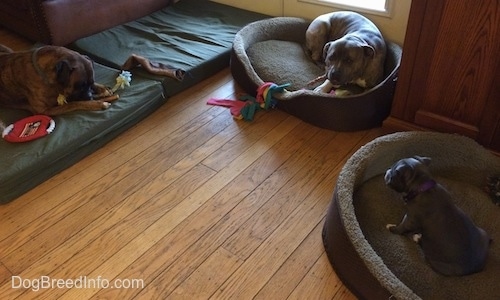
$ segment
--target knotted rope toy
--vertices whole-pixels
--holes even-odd
[[[273,108],[277,105],[277,101],[273,96],[278,93],[282,93],[286,91],[286,87],[290,86],[289,83],[281,85],[269,82],[267,82],[258,87],[256,97],[246,96],[242,97],[238,100],[224,99],[218,99],[212,98],[207,101],[207,104],[226,107],[230,108],[230,112],[235,119],[241,120],[252,121],[257,110]]]
[[[496,176],[491,176],[487,178],[487,184],[485,188],[485,191],[489,194],[492,199],[494,204],[500,206],[500,174]]]
[[[131,72],[123,70],[121,72],[116,79],[116,83],[114,87],[111,90],[112,93],[114,93],[119,89],[124,89],[125,87],[129,87],[130,85],[132,75]]]

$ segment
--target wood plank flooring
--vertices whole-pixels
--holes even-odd
[[[254,122],[235,121],[225,108],[205,105],[209,97],[235,98],[240,91],[227,68],[196,86],[173,97],[156,112],[99,150],[9,204],[0,206],[0,299],[328,299],[356,299],[339,280],[329,264],[322,245],[321,230],[337,176],[346,159],[362,145],[383,133],[380,129],[350,133],[333,132],[315,127],[277,110],[258,112]],[[30,43],[0,28],[0,42],[17,50],[29,47]],[[73,279],[74,288],[35,288],[37,280]],[[27,286],[13,289],[13,285],[20,285],[22,279]],[[115,284],[123,288],[111,288]]]

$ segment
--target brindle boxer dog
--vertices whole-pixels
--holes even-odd
[[[385,183],[396,192],[403,193],[406,206],[406,213],[399,225],[391,224],[385,226],[394,234],[412,234],[415,242],[419,243],[427,261],[434,270],[444,275],[453,276],[465,275],[481,271],[485,265],[489,246],[491,241],[489,235],[482,229],[476,226],[468,215],[455,205],[451,194],[441,185],[434,180],[428,168],[431,160],[427,157],[414,156],[414,157],[402,159],[395,163],[385,174]]]
[[[67,48],[54,46],[44,46],[34,50],[19,52],[13,52],[10,48],[0,45],[0,105],[10,108],[24,109],[36,114],[41,114],[54,116],[77,110],[102,110],[110,107],[110,102],[117,99],[110,90],[103,86],[94,82],[94,76],[93,63],[89,58]]]

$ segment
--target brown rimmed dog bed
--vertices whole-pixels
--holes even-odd
[[[305,53],[303,46],[305,42],[305,32],[311,21],[292,17],[276,17],[254,22],[244,27],[236,34],[233,44],[231,55],[231,71],[235,80],[247,93],[255,95],[258,88],[265,82],[272,82],[278,84],[290,84],[285,93],[274,95],[277,100],[277,107],[307,122],[323,128],[340,131],[355,131],[381,126],[383,120],[389,115],[396,83],[402,51],[400,45],[387,41],[388,49],[385,67],[385,79],[379,84],[373,88],[355,95],[343,97],[337,97],[331,94],[315,93],[307,83],[320,75],[324,74],[324,70],[316,65]]]
[[[500,291],[497,286],[500,270],[500,207],[496,206],[490,196],[484,189],[488,177],[500,175],[500,159],[469,138],[450,134],[422,132],[403,132],[380,137],[360,148],[346,163],[339,175],[332,200],[323,229],[323,242],[330,261],[337,274],[348,288],[361,299],[500,299]],[[453,195],[457,205],[470,215],[476,224],[486,230],[494,240],[490,247],[486,268],[481,272],[463,277],[448,277],[437,274],[426,263],[418,246],[408,238],[390,233],[384,226],[388,223],[398,223],[404,214],[404,205],[399,195],[386,187],[383,178],[385,171],[397,160],[414,155],[428,156],[432,158],[431,170],[438,181],[446,187]]]

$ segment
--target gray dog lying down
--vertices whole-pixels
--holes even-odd
[[[313,60],[319,64],[324,64],[326,70],[325,81],[314,91],[328,93],[333,87],[344,86],[350,84],[358,85],[363,88],[372,88],[383,80],[383,76],[386,51],[386,45],[383,37],[378,28],[368,19],[358,13],[347,11],[340,11],[322,15],[313,20],[306,31],[306,50]]]
[[[435,182],[429,171],[430,158],[415,156],[416,157],[402,159],[395,163],[385,174],[385,183],[396,192],[403,193],[406,206],[406,213],[399,225],[388,224],[387,228],[393,233],[400,234],[412,234],[415,242],[419,243],[427,261],[435,271],[444,275],[453,276],[465,275],[481,271],[485,266],[490,239],[487,233],[482,229],[476,226],[471,219],[461,209],[454,205],[452,197],[448,191],[441,185]]]

